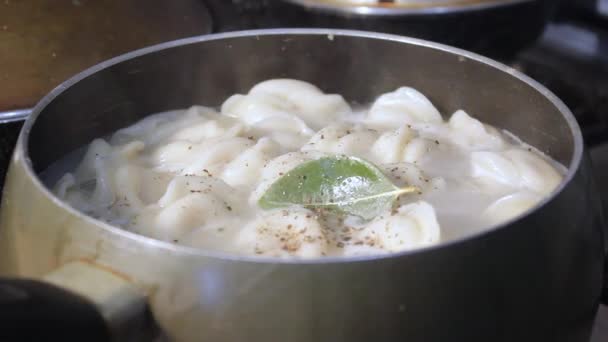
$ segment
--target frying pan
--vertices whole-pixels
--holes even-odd
[[[223,31],[275,27],[321,27],[364,30],[404,35],[438,42],[470,50],[500,60],[510,60],[520,51],[539,37],[560,0],[410,0],[397,4],[392,1],[381,1],[379,5],[343,5],[356,1],[339,0],[207,0],[208,7],[213,15],[215,30]]]

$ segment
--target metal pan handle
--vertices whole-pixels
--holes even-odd
[[[19,110],[4,111],[0,111],[0,124],[18,121],[23,121],[27,119],[31,112],[31,109],[17,109]]]
[[[153,326],[144,293],[135,287],[128,279],[101,266],[82,261],[67,263],[45,276],[42,281],[33,280],[0,278],[0,327],[0,341],[50,340],[117,341],[138,341],[152,338],[157,331]]]

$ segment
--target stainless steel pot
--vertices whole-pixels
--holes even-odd
[[[149,309],[161,330],[176,341],[587,341],[601,294],[605,252],[599,200],[595,193],[579,127],[567,107],[543,86],[508,67],[471,53],[416,39],[374,33],[318,29],[248,31],[197,37],[158,45],[115,58],[79,74],[50,93],[38,104],[22,130],[11,164],[0,217],[0,270],[5,276],[25,277],[69,288],[96,304],[114,336],[128,336],[127,329]],[[362,104],[372,100],[376,95],[406,84],[422,91],[446,114],[463,107],[490,124],[507,129],[569,167],[566,179],[555,194],[524,216],[471,237],[429,248],[387,256],[344,259],[327,258],[316,261],[280,260],[234,256],[182,247],[140,236],[113,227],[79,213],[54,197],[38,176],[49,164],[76,148],[155,112],[197,104],[218,105],[230,94],[246,91],[258,81],[276,77],[292,77],[312,82],[328,92],[336,92]],[[28,292],[14,279],[7,285]]]

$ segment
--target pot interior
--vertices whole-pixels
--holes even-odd
[[[513,133],[566,166],[574,161],[575,145],[581,139],[578,127],[564,105],[545,89],[537,87],[535,82],[520,78],[515,71],[474,55],[421,41],[385,35],[322,30],[276,30],[221,35],[189,39],[160,45],[119,57],[111,62],[97,66],[72,79],[45,98],[35,110],[40,113],[31,120],[23,138],[34,169],[38,173],[63,156],[99,137],[105,136],[150,114],[168,110],[188,107],[194,104],[218,106],[233,93],[245,93],[259,81],[274,78],[294,78],[313,83],[326,92],[342,94],[347,101],[363,104],[373,101],[376,96],[403,86],[411,86],[424,93],[445,117],[460,109],[485,122]]]

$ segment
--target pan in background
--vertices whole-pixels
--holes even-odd
[[[3,183],[6,168],[20,129],[30,110],[40,98],[66,79],[99,62],[132,50],[174,39],[210,33],[212,28],[212,21],[204,2],[200,0],[167,1],[161,0],[107,0],[103,1],[89,0],[22,0],[0,2],[0,52],[0,83],[6,85],[0,93],[0,190]]]
[[[512,58],[520,51],[538,38],[559,1],[552,0],[409,0],[406,5],[395,5],[384,1],[378,6],[353,5],[347,6],[338,4],[348,0],[327,1],[315,0],[206,0],[217,30],[224,31],[258,28],[283,27],[319,27],[353,29],[397,34],[426,39],[462,48],[489,56],[496,59],[507,60]]]

